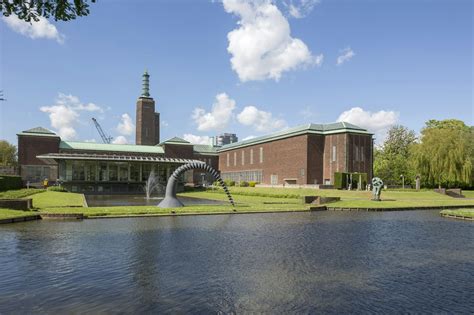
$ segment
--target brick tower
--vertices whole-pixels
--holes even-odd
[[[146,70],[142,80],[142,95],[137,99],[136,114],[136,145],[155,145],[159,143],[160,139],[160,128],[159,113],[155,112],[155,100],[150,96],[149,89],[149,78],[150,76]]]

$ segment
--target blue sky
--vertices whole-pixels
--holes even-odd
[[[162,139],[178,136],[200,143],[221,132],[234,132],[242,139],[309,122],[322,123],[346,120],[374,131],[379,142],[390,125],[401,124],[418,131],[428,119],[458,118],[473,125],[473,3],[467,0],[396,0],[376,1],[326,0],[260,1],[248,2],[241,0],[207,1],[120,1],[102,0],[90,7],[91,15],[68,22],[43,21],[34,25],[25,25],[12,18],[0,20],[1,64],[0,86],[7,101],[0,103],[0,138],[16,144],[16,133],[39,125],[58,132],[66,139],[100,142],[100,138],[91,121],[91,117],[97,117],[105,131],[119,142],[134,143],[135,103],[141,91],[141,75],[146,68],[151,75],[151,94],[162,117]]]

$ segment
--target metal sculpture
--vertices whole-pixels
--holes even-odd
[[[383,186],[383,182],[379,177],[375,177],[372,179],[373,193],[373,201],[381,201],[380,197],[382,188]]]
[[[228,197],[230,203],[231,203],[234,208],[235,206],[233,199],[227,187],[221,178],[219,174],[215,169],[203,162],[196,161],[181,166],[175,170],[168,180],[166,188],[165,197],[158,205],[158,207],[163,208],[170,208],[183,207],[184,205],[178,200],[176,195],[177,191],[177,185],[180,174],[181,175],[186,171],[196,169],[200,169],[205,171],[211,174],[214,178],[223,188]]]

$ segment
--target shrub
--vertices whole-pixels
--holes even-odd
[[[235,181],[229,180],[225,180],[224,182],[227,187],[235,186]]]
[[[67,192],[67,191],[64,187],[60,186],[51,186],[47,188],[47,191],[65,192]]]
[[[250,181],[249,183],[249,187],[255,187],[257,183],[256,181]]]
[[[0,191],[2,191],[20,189],[23,187],[23,183],[21,177],[19,176],[3,175],[1,176],[0,177]]]
[[[248,187],[249,185],[250,184],[246,181],[241,181],[239,185],[241,187]]]

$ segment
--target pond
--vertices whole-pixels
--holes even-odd
[[[119,206],[156,206],[162,201],[164,197],[154,197],[147,199],[141,195],[85,195],[86,200],[89,207],[96,207]],[[213,205],[228,204],[228,202],[199,198],[187,197],[183,196],[179,196],[178,199],[185,205]]]
[[[474,306],[474,225],[470,222],[440,218],[438,211],[376,212],[320,212],[265,214],[255,214],[89,220],[79,221],[38,221],[0,226],[0,313],[84,313],[116,312],[133,313],[142,312],[205,313],[228,312],[245,313],[423,313],[472,313]]]

